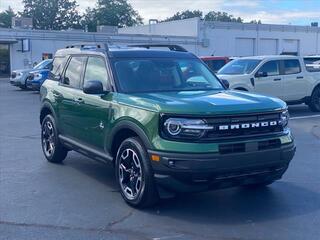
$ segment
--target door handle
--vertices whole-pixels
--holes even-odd
[[[295,78],[299,79],[303,79],[304,77],[302,76],[298,76]]]
[[[84,103],[84,100],[81,98],[74,98],[74,101],[78,104]]]
[[[275,78],[274,81],[281,81],[281,78]]]

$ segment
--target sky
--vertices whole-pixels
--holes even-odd
[[[191,10],[201,10],[206,14],[209,10],[218,11],[224,11],[237,17],[241,17],[246,21],[257,20],[261,20],[262,23],[277,24],[308,25],[312,22],[320,22],[320,0],[127,0],[139,13],[143,18],[145,23],[147,23],[149,19],[164,19],[171,16],[178,11]],[[0,9],[1,11],[5,9],[10,5],[15,11],[21,11],[23,7],[20,0],[0,0]],[[77,0],[79,5],[79,9],[82,13],[88,7],[94,7],[96,0]]]

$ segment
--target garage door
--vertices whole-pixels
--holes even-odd
[[[277,40],[275,39],[262,39],[260,40],[259,55],[274,55],[278,53],[277,48]]]
[[[299,53],[299,40],[291,39],[284,39],[282,43],[282,53]]]
[[[254,47],[255,39],[251,38],[236,38],[236,56],[241,56],[239,57],[246,56],[250,56],[254,55]]]

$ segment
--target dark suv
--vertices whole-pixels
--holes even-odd
[[[110,161],[114,164],[116,176],[123,198],[131,205],[140,207],[153,205],[161,197],[171,197],[178,192],[193,192],[244,185],[267,185],[282,177],[295,153],[295,145],[288,126],[289,117],[286,104],[278,99],[240,91],[231,91],[227,89],[227,82],[221,82],[200,59],[178,46],[167,46],[171,51],[155,50],[150,47],[165,47],[161,45],[147,45],[122,48],[118,47],[112,48],[105,45],[93,45],[79,44],[57,51],[54,59],[52,72],[41,88],[41,108],[40,121],[42,128],[41,140],[44,154],[49,162],[61,163],[72,149],[102,162]]]

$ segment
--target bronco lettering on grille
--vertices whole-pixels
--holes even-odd
[[[218,126],[218,129],[221,130],[228,130],[241,129],[258,128],[266,127],[271,126],[278,126],[276,125],[281,124],[277,121],[270,121],[268,122],[258,122],[248,123],[236,124],[222,125]]]

